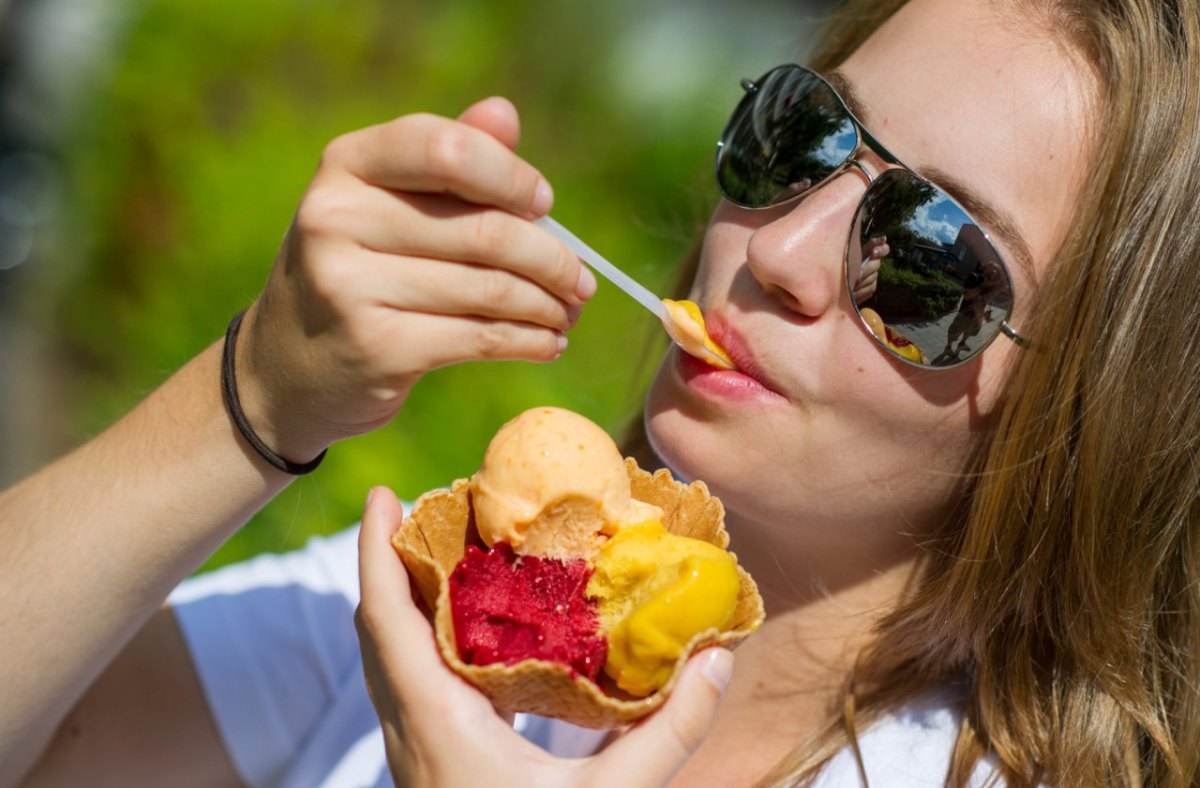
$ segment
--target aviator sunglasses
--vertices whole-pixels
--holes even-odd
[[[973,217],[952,196],[899,161],[870,135],[834,88],[820,75],[796,64],[776,67],[757,80],[741,82],[746,93],[732,114],[718,142],[715,166],[718,185],[725,198],[740,208],[767,209],[798,199],[854,167],[869,183],[854,215],[845,254],[845,276],[850,299],[871,336],[894,357],[923,368],[946,368],[965,363],[981,353],[1001,332],[1022,347],[1028,343],[1008,325],[1013,299],[1012,281],[1001,254]],[[881,173],[871,174],[858,159],[868,149],[886,164]]]

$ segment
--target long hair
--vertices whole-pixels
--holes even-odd
[[[968,700],[946,784],[963,786],[985,753],[992,753],[1009,785],[1108,786],[1200,786],[1200,334],[1200,7],[1192,0],[1019,0],[1013,7],[1065,39],[1094,70],[1097,81],[1090,173],[1068,237],[1034,299],[1029,327],[1037,348],[1019,355],[990,441],[972,470],[968,510],[930,545],[915,592],[879,625],[873,643],[859,657],[836,720],[777,767],[766,782],[787,785],[812,779],[833,754],[883,713],[933,685],[965,681]],[[837,19],[813,65],[819,70],[836,66],[905,2],[901,0],[852,0]]]
[[[972,467],[963,469],[970,486],[961,513],[928,545],[915,589],[879,626],[872,644],[860,654],[830,723],[781,762],[763,784],[790,785],[812,781],[836,751],[849,744],[857,753],[857,734],[885,713],[928,689],[951,683],[966,685],[963,720],[945,783],[964,787],[981,759],[991,752],[1009,785],[1200,787],[1200,285],[1200,7],[1192,0],[1011,0],[1013,10],[1059,36],[1093,69],[1097,83],[1088,176],[1068,236],[1033,300],[1027,325],[1036,349],[1019,354],[991,434]],[[812,64],[819,72],[835,68],[907,0],[850,0],[832,21]],[[640,422],[627,445],[645,449]]]

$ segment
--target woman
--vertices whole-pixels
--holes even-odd
[[[1199,377],[1194,288],[1177,257],[1195,257],[1200,171],[1200,11],[1184,1],[863,0],[849,4],[816,62],[862,125],[847,120],[836,97],[797,69],[778,70],[747,86],[751,96],[784,97],[770,117],[786,143],[833,118],[813,162],[757,161],[731,124],[717,168],[724,199],[711,219],[691,293],[746,374],[728,377],[669,353],[646,401],[646,437],[657,456],[680,475],[704,479],[726,504],[735,548],[768,600],[768,624],[740,648],[731,682],[725,654],[700,655],[665,710],[588,761],[561,760],[529,747],[440,665],[386,537],[402,515],[389,491],[372,491],[361,532],[363,662],[398,783],[499,783],[848,784],[967,784],[994,776],[1014,785],[1190,785],[1198,778],[1200,613],[1196,595],[1197,419],[1190,388]],[[78,699],[35,774],[46,781],[77,763],[145,775],[161,765],[202,781],[285,781],[298,767],[253,759],[256,747],[321,762],[331,783],[361,742],[331,734],[361,723],[361,691],[313,686],[298,699],[329,697],[321,708],[267,702],[284,732],[240,726],[235,690],[288,695],[271,674],[300,675],[288,660],[356,669],[334,637],[287,652],[256,652],[260,683],[220,681],[221,637],[239,648],[288,640],[269,631],[292,608],[312,617],[331,599],[345,608],[345,548],[267,562],[249,586],[243,570],[187,586],[172,599],[189,638],[184,642],[170,612],[159,614],[84,695],[93,678],[174,582],[284,480],[239,439],[216,403],[214,347],[102,439],[0,499],[5,522],[33,521],[45,528],[4,571],[22,589],[76,569],[38,609],[87,613],[67,626],[54,616],[36,621],[34,643],[65,643],[38,686],[19,683],[3,719],[4,758],[39,749]],[[564,250],[526,221],[550,208],[549,187],[513,153],[518,124],[511,106],[493,99],[470,108],[457,123],[417,115],[344,137],[330,146],[263,294],[250,311],[237,346],[237,374],[247,421],[272,452],[299,463],[392,417],[423,370],[469,357],[551,358],[595,284]],[[943,253],[979,221],[1010,279],[983,341],[942,369],[906,362],[858,318],[870,308],[919,346],[930,326],[899,307],[871,306],[920,239],[903,234],[952,217]],[[183,399],[171,427],[184,437],[114,495],[138,513],[109,564],[90,563],[104,529],[71,530],[36,497],[167,420],[162,410]],[[236,613],[237,627],[204,629],[223,615],[191,615],[188,605],[244,606],[260,593],[262,615]],[[91,733],[96,715],[146,731],[135,745]],[[270,591],[307,572],[305,601]],[[174,691],[169,709],[145,686],[150,677]],[[119,516],[101,506],[89,518],[104,525]],[[296,734],[290,717],[317,721]],[[872,226],[891,213],[891,233]],[[349,756],[317,753],[339,744]]]

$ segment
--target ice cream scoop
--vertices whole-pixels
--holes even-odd
[[[587,585],[586,596],[598,601],[601,629],[607,633],[608,651],[604,670],[621,689],[639,698],[651,694],[667,681],[688,644],[702,632],[727,628],[737,605],[740,588],[736,562],[726,550],[701,540],[669,533],[661,523],[653,521],[623,528],[604,545],[594,562],[594,571]]]
[[[567,560],[545,559],[532,556],[516,556],[508,545],[502,543],[485,553],[472,544],[448,580],[456,643],[463,661],[471,665],[512,664],[531,658],[559,663],[594,681],[606,661],[607,640],[599,634],[596,604],[586,599],[584,591],[593,570],[581,559]]]
[[[924,363],[924,357],[920,348],[905,337],[886,325],[878,313],[871,308],[863,307],[860,311],[861,318],[875,336],[893,350],[902,356],[918,363]]]
[[[662,299],[671,317],[668,331],[677,344],[687,353],[707,361],[712,365],[728,369],[736,369],[736,366],[726,351],[709,336],[703,316],[698,305],[687,300]],[[712,358],[719,359],[723,364],[713,363]]]
[[[661,518],[662,510],[633,498],[624,460],[610,436],[588,419],[562,408],[542,407],[526,411],[503,426],[490,442],[479,470],[471,479],[471,495],[477,531],[488,547],[503,541],[522,554],[566,558],[592,558],[605,538],[626,524]]]
[[[737,369],[728,354],[708,336],[700,309],[694,302],[661,299],[595,251],[565,227],[549,216],[544,216],[534,221],[562,241],[594,270],[650,311],[658,318],[673,341],[686,352],[718,368]]]

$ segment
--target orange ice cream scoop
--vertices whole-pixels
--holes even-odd
[[[661,509],[633,498],[625,462],[613,440],[601,428],[583,416],[561,408],[543,407],[526,411],[504,425],[491,440],[478,473],[471,478],[470,489],[476,529],[487,546],[506,541],[518,554],[563,558],[591,558],[605,538],[624,525],[662,517]]]
[[[707,542],[669,533],[661,523],[651,521],[623,528],[604,544],[594,562],[594,573],[587,586],[586,596],[598,600],[601,630],[607,632],[608,650],[604,671],[624,691],[642,698],[658,690],[674,672],[677,660],[696,636],[709,630],[722,630],[730,626],[738,601],[740,585],[735,559],[725,550]]]

